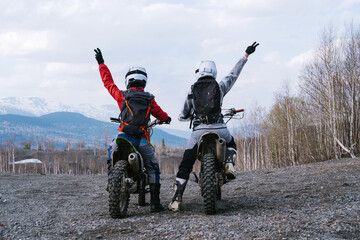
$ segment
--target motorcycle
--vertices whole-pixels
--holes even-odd
[[[195,174],[196,180],[200,186],[201,190],[201,194],[203,198],[204,202],[205,213],[210,215],[216,213],[216,201],[221,199],[221,186],[228,182],[225,173],[226,147],[226,141],[222,138],[216,133],[212,132],[205,132],[200,138],[198,143],[197,158],[201,163],[199,175],[199,179]],[[244,112],[244,109],[237,110],[231,107],[223,116],[229,120],[226,123],[236,114],[240,112]]]
[[[143,158],[134,145],[128,140],[119,136],[116,140],[117,150],[112,153],[111,161],[112,170],[109,187],[109,213],[112,218],[122,218],[126,217],[130,198],[130,194],[138,194],[138,206],[145,206],[145,196],[149,185],[147,172],[144,166]],[[147,128],[150,137],[152,129],[155,125],[161,125],[163,122],[156,120],[149,124]],[[109,118],[113,122],[120,123],[119,118]]]

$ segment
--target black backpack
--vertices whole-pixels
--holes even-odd
[[[192,92],[194,103],[194,110],[197,118],[203,123],[209,124],[217,122],[221,114],[220,91],[219,85],[215,79],[211,78],[204,78],[200,79],[192,85]]]
[[[120,131],[121,131],[130,135],[136,136],[140,136],[146,133],[146,129],[147,125],[150,120],[151,108],[151,102],[154,96],[147,92],[143,92],[135,90],[129,90],[125,91],[121,91],[124,97],[121,108],[121,112],[119,116],[120,120]]]

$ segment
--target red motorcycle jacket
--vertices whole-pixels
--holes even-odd
[[[109,92],[114,99],[116,100],[120,110],[121,112],[122,103],[124,99],[124,96],[115,84],[112,77],[111,73],[107,66],[104,64],[100,64],[99,66],[99,70],[104,86]],[[161,121],[166,121],[168,117],[168,114],[162,110],[160,106],[158,105],[154,99],[152,99],[151,104],[151,115],[152,115],[156,118]],[[130,88],[132,89],[143,92],[145,90],[142,88]],[[119,127],[118,131],[121,131],[120,127]]]

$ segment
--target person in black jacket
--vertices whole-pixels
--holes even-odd
[[[187,144],[182,161],[179,166],[174,185],[174,194],[171,201],[168,206],[168,209],[172,211],[179,211],[181,206],[182,196],[194,164],[196,160],[196,156],[198,144],[197,144],[202,134],[209,132],[215,132],[222,138],[226,140],[227,150],[227,154],[225,168],[227,179],[235,179],[235,170],[234,166],[236,158],[236,145],[234,139],[231,135],[226,126],[221,115],[221,107],[223,98],[230,90],[238,78],[243,67],[247,61],[250,54],[254,53],[259,43],[254,42],[251,46],[248,46],[243,57],[238,61],[228,75],[218,83],[218,90],[214,90],[215,93],[219,90],[219,94],[204,94],[198,97],[209,97],[203,101],[193,101],[196,99],[196,92],[194,92],[195,85],[202,81],[211,82],[211,80],[215,80],[217,76],[217,70],[214,62],[208,60],[200,62],[199,66],[195,69],[195,76],[197,81],[193,86],[185,101],[184,106],[179,117],[179,121],[186,121],[193,118],[193,131]],[[205,102],[209,102],[214,103],[212,108],[218,108],[211,111],[212,116],[204,116],[204,111],[200,114],[196,113],[198,109],[204,109]],[[211,97],[216,98],[218,99],[211,99]],[[197,102],[201,103],[196,106]]]

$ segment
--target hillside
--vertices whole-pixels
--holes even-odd
[[[76,112],[86,116],[87,117],[96,119],[102,121],[108,121],[109,116],[116,116],[119,114],[119,110],[116,104],[98,105],[84,104],[70,105],[59,102],[46,100],[47,99],[36,97],[7,97],[0,99],[0,114],[12,114],[26,116],[38,117],[47,114],[55,112]]]
[[[237,172],[237,179],[225,185],[222,190],[223,199],[218,202],[218,215],[209,216],[204,214],[202,201],[198,185],[190,180],[184,194],[183,212],[175,213],[167,211],[154,214],[150,213],[149,206],[138,208],[136,196],[131,197],[127,218],[113,220],[108,215],[108,194],[105,190],[106,176],[102,175],[0,175],[0,196],[0,239],[360,239],[360,158],[336,160],[284,168]],[[162,175],[161,200],[165,206],[171,199],[174,175]]]
[[[76,143],[81,142],[86,143],[85,147],[104,146],[105,142],[111,140],[117,133],[117,124],[109,122],[105,122],[86,117],[82,114],[70,112],[57,112],[37,117],[25,116],[10,114],[0,115],[0,144],[4,144],[9,137],[16,136],[15,140],[19,146],[22,141],[32,139],[34,144],[40,145],[51,141],[55,143],[56,147],[62,148],[69,142],[75,147]],[[175,146],[184,146],[186,142],[186,139],[170,134],[162,130],[162,126],[157,126],[153,129],[152,142],[155,144],[160,144],[164,138],[166,145]]]

